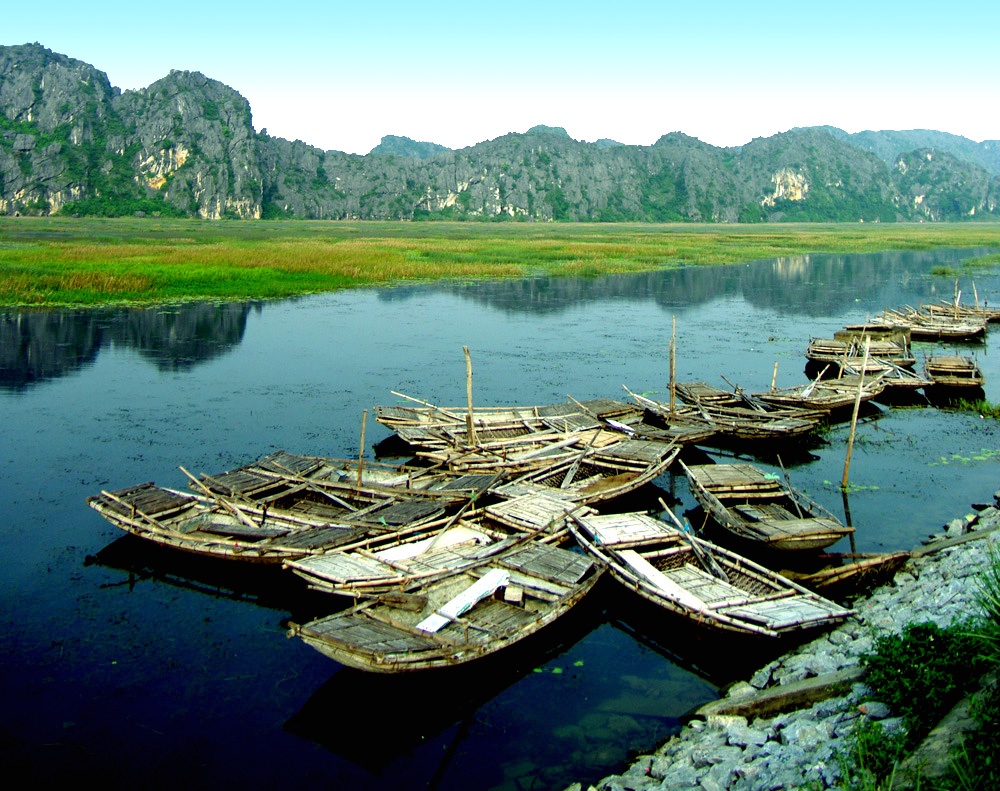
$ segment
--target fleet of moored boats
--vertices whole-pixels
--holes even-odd
[[[854,531],[781,477],[747,464],[687,464],[678,458],[688,445],[794,441],[887,391],[941,388],[967,393],[983,386],[982,376],[972,357],[928,355],[923,375],[915,373],[910,339],[981,340],[1000,311],[955,303],[887,311],[869,323],[847,326],[832,339],[811,339],[806,353],[810,377],[806,384],[753,393],[715,388],[703,382],[671,383],[669,400],[658,401],[625,388],[631,402],[603,398],[532,407],[478,407],[462,407],[441,407],[403,395],[410,405],[378,406],[375,418],[403,441],[411,460],[401,465],[276,452],[235,470],[189,477],[190,492],[145,483],[92,496],[87,502],[114,526],[157,544],[209,556],[281,565],[316,590],[347,598],[331,615],[290,627],[290,633],[344,665],[385,674],[451,666],[493,653],[537,632],[579,602],[605,574],[663,609],[722,632],[770,638],[839,623],[852,611],[820,594],[842,597],[892,576],[909,556],[906,552],[864,555],[823,551]],[[706,519],[732,546],[711,543],[677,518],[662,500],[660,513],[616,512],[614,502],[654,480],[677,463]]]

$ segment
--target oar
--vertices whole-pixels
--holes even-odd
[[[675,515],[662,498],[657,498],[665,511],[678,528],[681,534],[691,547],[694,554],[705,569],[718,578],[728,583],[729,579],[722,568],[717,563],[697,542],[686,527],[679,521]]]
[[[413,401],[429,408],[430,410],[438,412],[459,422],[463,422],[464,418],[443,408],[417,398],[413,397],[394,391],[389,391],[394,395],[398,397]]]
[[[790,478],[781,460],[780,455],[778,455],[777,460],[782,471],[786,485],[789,491],[789,495],[796,508],[796,510],[800,519],[805,517],[802,510],[790,481]]]
[[[181,466],[179,469],[187,476],[212,499],[229,512],[239,520],[249,527],[258,529],[262,526],[254,522],[239,508],[227,500],[215,494],[198,479]]]

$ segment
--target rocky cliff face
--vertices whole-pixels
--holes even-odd
[[[37,45],[0,48],[0,213],[11,214],[19,209],[41,213],[56,212],[69,201],[78,200],[97,188],[99,180],[88,166],[91,156],[97,173],[109,174],[121,170],[121,153],[105,147],[107,130],[120,127],[113,103],[118,94],[110,85],[106,75],[88,64],[49,51]]]
[[[232,89],[197,72],[172,71],[168,76],[141,90],[123,93],[115,102],[120,116],[130,120],[129,144],[136,148],[131,161],[136,169],[135,181],[144,191],[159,194],[165,202],[181,210],[204,218],[217,219],[222,217],[259,218],[261,212],[262,182],[256,136],[252,124],[251,110],[246,100]]]
[[[538,127],[456,151],[389,135],[367,156],[350,155],[254,133],[250,106],[238,92],[197,72],[175,71],[143,90],[119,92],[99,70],[35,44],[0,48],[0,214],[164,214],[207,218],[414,219],[697,222],[965,220],[997,215],[1000,178],[990,170],[1000,146],[933,132],[849,134],[830,128],[801,128],[724,150],[677,132],[665,135],[652,146],[628,146],[609,141],[589,143],[574,140],[560,127]],[[916,151],[899,147],[929,140]]]
[[[0,213],[55,213],[75,204],[86,213],[130,213],[147,209],[210,218],[260,216],[262,184],[256,138],[247,101],[232,89],[194,72],[174,72],[144,90],[122,93],[111,87],[105,74],[86,64],[52,52],[37,44],[0,48]]]

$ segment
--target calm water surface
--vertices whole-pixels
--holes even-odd
[[[345,670],[298,641],[284,639],[285,623],[334,609],[334,604],[277,571],[246,569],[156,550],[123,536],[84,504],[87,495],[145,481],[185,489],[180,464],[195,473],[223,471],[275,450],[338,456],[357,455],[363,414],[368,409],[366,453],[389,434],[370,418],[373,405],[396,402],[391,389],[443,405],[465,403],[465,344],[473,354],[475,400],[481,404],[539,404],[603,396],[622,399],[624,390],[664,394],[672,319],[677,319],[678,377],[766,390],[778,362],[778,385],[802,383],[806,342],[890,307],[952,296],[954,279],[930,276],[933,266],[956,266],[979,250],[915,254],[799,257],[726,268],[696,269],[587,280],[541,279],[364,290],[261,305],[199,305],[152,310],[0,314],[0,497],[0,597],[0,724],[5,768],[43,780],[96,778],[116,786],[233,785],[469,789],[562,788],[572,781],[594,782],[677,730],[682,714],[717,696],[719,686],[739,676],[755,658],[653,614],[608,584],[541,641],[485,667],[423,678],[382,678]],[[908,548],[999,488],[997,426],[974,415],[919,407],[885,409],[860,425],[852,462],[849,503],[840,494],[848,426],[836,426],[817,446],[783,458],[795,483],[838,514],[848,505],[860,551]],[[987,373],[987,399],[1000,402],[996,330],[987,343],[967,347]],[[682,512],[694,506],[685,484],[668,473],[654,490]],[[1000,300],[1000,276],[976,272],[979,299]],[[962,276],[963,300],[972,300],[972,280]],[[776,464],[766,448],[758,461]]]

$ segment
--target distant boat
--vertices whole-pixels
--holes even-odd
[[[365,601],[351,609],[303,624],[290,624],[289,636],[297,636],[325,655],[346,666],[378,673],[401,673],[458,666],[495,653],[530,637],[571,610],[595,585],[605,568],[580,553],[526,539],[477,565],[443,578],[436,578],[424,584],[416,583],[400,593],[385,594]]]
[[[880,315],[883,321],[908,328],[912,339],[935,341],[945,340],[958,341],[981,341],[986,337],[987,317],[970,317],[966,315],[954,316],[938,311],[932,311],[907,307],[900,309],[887,309]]]
[[[586,551],[607,565],[618,581],[641,596],[666,610],[676,613],[708,628],[739,634],[772,637],[837,624],[852,612],[757,564],[723,548],[672,527],[664,522],[644,513],[575,515],[570,529]]]
[[[705,512],[724,530],[756,547],[787,551],[824,549],[854,532],[853,528],[844,525],[826,509],[786,483],[750,464],[708,464],[688,466],[679,461],[687,477],[692,493]]]

